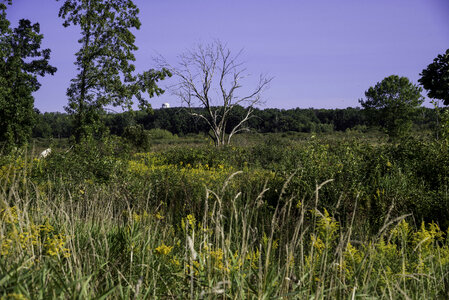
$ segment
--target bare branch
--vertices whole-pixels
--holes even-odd
[[[198,46],[178,56],[178,62],[176,66],[172,66],[161,56],[155,60],[159,66],[168,69],[179,81],[168,89],[182,101],[190,110],[190,114],[205,121],[213,133],[212,137],[217,146],[229,144],[233,135],[244,130],[243,125],[250,119],[255,107],[263,103],[262,93],[273,79],[260,75],[258,83],[254,89],[248,94],[243,96],[237,95],[242,88],[242,81],[245,77],[246,69],[240,59],[242,49],[234,55],[226,45],[217,40],[209,44]],[[246,107],[246,112],[233,128],[227,128],[228,121],[236,106]],[[202,106],[202,112],[194,109]]]

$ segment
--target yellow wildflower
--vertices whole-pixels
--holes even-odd
[[[20,212],[20,210],[15,206],[11,207],[10,207],[3,209],[0,210],[0,220],[8,224],[17,224],[18,222],[18,215]]]
[[[176,266],[180,266],[180,261],[176,258],[172,258],[171,260],[170,258],[170,263],[171,263]]]
[[[163,220],[165,217],[158,212],[155,214],[156,219],[161,220]]]
[[[2,297],[1,300],[27,300],[28,298],[21,294],[15,293],[9,293],[11,294],[7,294],[7,295]]]
[[[190,225],[194,227],[196,223],[196,217],[195,219],[194,215],[190,214],[188,216],[187,214],[187,219]]]
[[[163,243],[161,244],[163,245],[161,245],[155,249],[156,253],[162,255],[167,255],[172,251],[173,247],[174,246],[168,246]]]

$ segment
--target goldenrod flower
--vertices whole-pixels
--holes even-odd
[[[155,214],[156,219],[161,220],[165,218],[165,217],[158,212]]]
[[[174,246],[168,246],[163,243],[161,244],[163,245],[161,245],[155,249],[156,253],[162,255],[167,255],[172,251],[173,247]]]

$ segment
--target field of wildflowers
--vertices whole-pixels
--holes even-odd
[[[282,141],[218,149],[208,146],[181,146],[145,153],[123,153],[104,144],[93,149],[81,148],[70,152],[56,151],[48,158],[40,160],[24,150],[0,156],[0,299],[98,298],[103,299],[245,299],[364,298],[445,299],[449,297],[449,261],[448,214],[449,152],[446,144],[416,140],[399,144],[373,144],[354,141],[334,141],[312,138],[301,143]]]

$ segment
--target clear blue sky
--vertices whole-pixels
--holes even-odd
[[[177,55],[198,43],[219,39],[234,50],[244,49],[243,58],[250,73],[256,78],[261,73],[274,77],[269,90],[265,92],[266,103],[262,108],[274,107],[281,108],[341,108],[358,106],[358,99],[364,96],[364,91],[385,77],[394,74],[407,77],[416,83],[422,70],[439,54],[449,48],[449,0],[237,0],[134,0],[140,10],[141,29],[135,32],[139,49],[136,53],[138,71],[154,67],[153,57],[160,53],[174,63]],[[62,3],[51,0],[15,0],[6,13],[15,28],[19,19],[26,18],[41,24],[41,31],[44,35],[43,47],[52,49],[51,63],[58,68],[57,74],[40,79],[42,87],[35,95],[35,106],[42,111],[62,111],[67,102],[65,93],[70,81],[75,75],[74,54],[79,48],[79,32],[75,27],[64,28],[57,14]],[[173,107],[181,104],[175,97],[168,94],[150,101],[158,109],[163,102],[169,102]]]

